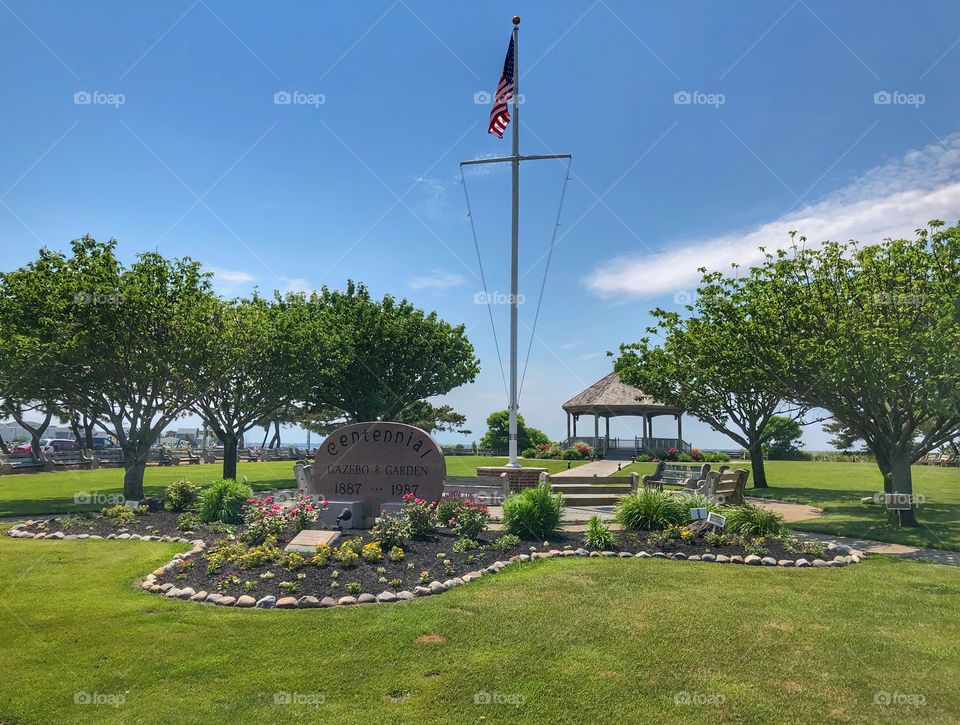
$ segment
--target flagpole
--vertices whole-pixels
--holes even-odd
[[[517,458],[517,418],[518,414],[517,383],[518,313],[518,247],[519,225],[519,169],[520,159],[519,136],[519,93],[518,36],[520,17],[514,15],[513,20],[513,62],[514,87],[513,92],[512,181],[512,219],[511,264],[510,365],[509,449],[509,459],[506,467],[520,468]]]

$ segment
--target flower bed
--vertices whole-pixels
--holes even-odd
[[[417,536],[387,516],[372,531],[346,532],[335,544],[304,555],[282,551],[299,529],[292,524],[309,504],[301,498],[286,509],[267,499],[254,499],[247,505],[244,525],[228,526],[214,522],[183,532],[184,514],[140,511],[132,521],[119,522],[107,515],[63,516],[43,522],[31,521],[14,527],[8,534],[18,538],[55,539],[93,538],[174,541],[192,544],[192,548],[143,578],[142,589],[169,597],[216,603],[222,606],[299,608],[397,601],[435,594],[499,571],[504,567],[544,558],[579,556],[589,557],[654,558],[778,567],[838,567],[862,561],[863,553],[832,544],[806,543],[789,536],[726,535],[701,525],[670,525],[658,531],[611,531],[602,548],[587,547],[582,533],[555,532],[548,541],[528,541],[486,530],[486,511],[469,502],[445,498],[440,507],[410,498],[406,508],[417,525]],[[432,529],[425,523],[437,507],[447,527]],[[279,519],[288,525],[264,527],[263,519]],[[383,544],[391,536],[405,537],[400,541]]]

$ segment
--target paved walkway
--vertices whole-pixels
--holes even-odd
[[[621,461],[604,459],[595,461],[573,468],[561,471],[555,474],[551,474],[551,478],[558,478],[570,476],[590,476],[605,477],[616,473],[625,462]]]

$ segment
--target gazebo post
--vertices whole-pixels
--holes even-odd
[[[682,451],[683,450],[682,427],[682,413],[676,415],[677,425],[678,449]]]
[[[599,416],[596,412],[594,413],[595,421],[594,448],[598,447],[599,441]]]
[[[573,414],[573,437],[576,437],[577,435],[576,427],[578,418],[578,414]]]
[[[609,427],[610,415],[605,416],[605,446],[604,450],[605,456],[609,448],[610,438],[609,431]]]
[[[567,412],[566,416],[567,430],[567,436],[568,442],[571,437],[571,414]]]

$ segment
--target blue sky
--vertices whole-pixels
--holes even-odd
[[[933,216],[955,221],[960,211],[959,129],[960,6],[949,2],[708,2],[642,3],[617,1],[492,4],[373,0],[361,3],[173,1],[149,4],[4,1],[0,3],[1,77],[7,108],[0,121],[6,151],[0,158],[0,248],[4,270],[28,261],[42,244],[59,249],[81,234],[117,238],[125,258],[147,249],[200,260],[213,271],[223,294],[342,285],[348,277],[366,282],[376,294],[391,292],[467,326],[484,368],[477,382],[447,395],[479,435],[486,414],[506,404],[486,307],[474,299],[481,286],[457,168],[460,160],[509,153],[509,141],[486,135],[487,107],[474,98],[497,83],[514,13],[521,15],[520,72],[522,150],[526,153],[571,152],[573,167],[520,407],[527,420],[555,437],[564,433],[563,402],[610,370],[606,351],[642,336],[652,306],[676,307],[695,289],[697,266],[751,261],[759,244],[778,246],[794,228],[812,239],[904,236]],[[559,161],[527,163],[522,178],[521,273],[521,351],[525,352],[563,176]],[[490,291],[508,291],[509,174],[489,167],[467,176]],[[732,447],[728,439],[689,419],[684,436],[700,447]],[[826,436],[814,425],[806,434],[807,448],[825,448]],[[493,307],[505,354],[507,306]],[[633,435],[640,421],[614,422],[613,434]],[[282,92],[296,94],[294,104],[274,103]],[[654,434],[669,433],[668,419],[660,419]]]

